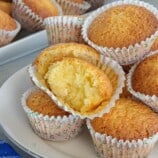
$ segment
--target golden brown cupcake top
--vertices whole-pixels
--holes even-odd
[[[84,60],[77,58],[66,57],[61,60],[56,62],[55,62],[50,66],[48,71],[45,77],[49,86],[51,90],[58,98],[60,100],[64,103],[67,103],[68,106],[74,110],[79,112],[83,114],[86,114],[87,112],[91,112],[95,109],[103,102],[109,99],[112,95],[113,89],[110,81],[106,74],[102,70],[90,63]]]
[[[103,117],[99,118],[95,118],[95,119],[91,121],[93,127],[97,132],[111,136],[114,138],[126,140],[136,140],[150,137],[158,132],[158,115],[155,113],[148,107],[142,103],[131,99],[121,98],[116,102],[116,106],[107,114],[104,114]]]
[[[134,90],[145,94],[148,95],[154,95],[158,96],[158,53],[147,58],[141,62],[139,63],[134,72],[132,78],[132,86]]]
[[[37,57],[34,62],[35,66],[36,64],[37,72],[43,77],[46,72],[48,71],[48,66],[49,68],[50,64],[59,59],[63,57],[69,56],[70,57],[76,57],[81,58],[85,60],[94,64],[99,61],[100,56],[98,52],[96,50],[85,44],[81,44],[73,42],[69,43],[64,43],[53,45],[43,50]]]
[[[91,24],[88,30],[88,35],[89,39],[98,45],[103,46],[110,48],[112,47],[114,48],[118,48],[128,47],[129,45],[133,45],[142,41],[154,34],[158,27],[158,21],[154,14],[147,10],[146,8],[138,6],[132,5],[123,5],[119,6],[113,7],[104,12],[97,16]]]
[[[35,0],[23,0],[23,1],[30,9],[41,17],[44,18],[52,16],[56,16],[59,15],[59,11],[57,7],[49,0],[39,0],[41,1]]]
[[[14,19],[6,13],[1,10],[0,11],[0,29],[8,31],[11,31],[16,29],[16,23]]]
[[[12,10],[11,6],[12,8],[12,3],[5,1],[0,1],[0,10],[4,11],[5,12],[10,15],[11,15],[11,8]]]
[[[32,111],[37,112],[40,114],[47,115],[51,117],[52,116],[62,116],[69,115],[69,113],[64,111],[65,110],[60,109],[51,99],[47,94],[42,91],[38,89],[36,90],[29,95],[26,102],[27,102],[27,105]]]

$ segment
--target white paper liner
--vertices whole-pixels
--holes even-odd
[[[148,156],[158,139],[158,133],[157,133],[151,137],[147,138],[144,138],[142,141],[141,139],[129,141],[130,140],[125,141],[121,140],[119,140],[110,136],[108,136],[105,134],[101,134],[95,131],[91,125],[90,120],[87,120],[87,126],[90,132],[94,145],[96,151],[99,156],[103,158],[144,158]]]
[[[90,8],[90,4],[85,1],[84,2],[80,4],[81,3],[77,3],[67,0],[56,0],[62,8],[64,16],[65,15],[80,15],[84,13]]]
[[[36,90],[38,88],[36,87],[32,87],[26,91],[23,95],[21,101],[23,108],[25,112],[26,113],[32,127],[36,134],[43,138],[47,140],[58,141],[63,141],[71,139],[75,137],[83,130],[84,120],[80,119],[78,116],[74,116],[70,114],[69,116],[62,116],[64,117],[59,116],[55,117],[55,116],[50,117],[47,115],[40,114],[37,112],[32,111],[27,105],[26,100],[30,93]]]
[[[134,45],[130,45],[129,47],[125,48],[126,47],[121,48],[117,48],[115,49],[111,47],[111,48],[100,46],[91,41],[88,37],[88,29],[94,19],[103,12],[107,10],[112,7],[127,4],[131,4],[144,7],[154,14],[158,19],[158,11],[154,6],[149,4],[142,1],[134,0],[122,0],[124,1],[119,1],[115,2],[105,5],[102,7],[93,12],[85,21],[82,28],[82,35],[84,40],[91,46],[103,54],[117,61],[122,65],[128,65],[134,63],[142,58],[147,54],[148,54],[151,47],[153,43],[156,39],[158,36],[158,31],[157,31],[152,35],[139,43],[137,43]]]
[[[19,32],[21,28],[21,26],[18,21],[15,20],[16,24],[16,29],[11,31],[8,31],[0,29],[0,46],[6,45],[7,44],[11,42],[16,36]]]
[[[28,71],[31,78],[35,85],[47,93],[58,106],[66,111],[67,111],[73,114],[74,115],[81,116],[79,117],[83,119],[86,118],[93,119],[95,117],[101,117],[104,113],[108,113],[113,106],[114,108],[116,100],[120,99],[119,98],[120,93],[122,93],[122,88],[124,87],[125,75],[123,70],[121,66],[115,61],[107,57],[106,58],[104,57],[102,58],[101,56],[100,62],[108,67],[112,68],[112,69],[118,77],[118,82],[116,90],[113,94],[111,98],[105,108],[101,110],[97,113],[93,114],[81,114],[81,113],[76,111],[69,107],[70,106],[65,103],[62,103],[52,92],[39,81],[36,76],[36,67],[31,65],[28,67]],[[107,76],[111,74],[108,69],[105,69],[104,71],[107,75]]]
[[[132,84],[132,77],[135,70],[138,65],[141,61],[137,62],[135,65],[134,64],[130,70],[128,75],[127,76],[127,87],[129,92],[135,97],[143,102],[149,106],[156,112],[158,112],[158,96],[154,95],[153,96],[142,94],[144,93],[137,92],[133,89]],[[150,54],[145,57],[144,58],[143,60],[146,58],[155,54],[158,54],[158,51],[154,51],[156,52],[151,52]]]
[[[84,19],[83,17],[65,16],[57,16],[55,17],[50,17],[45,19],[44,22],[45,28],[47,32],[47,36],[48,38],[49,44],[53,44],[62,43],[73,42],[84,43],[84,41],[82,37],[81,32],[82,25],[84,21]]]
[[[12,12],[12,14],[14,18],[18,20],[22,26],[24,28],[30,31],[36,31],[44,29],[43,21],[44,19],[31,10],[23,1],[24,0],[13,0],[12,9],[13,7]],[[60,16],[61,14],[62,16],[62,10],[58,3],[57,3],[53,0],[51,0],[54,5],[58,8]]]

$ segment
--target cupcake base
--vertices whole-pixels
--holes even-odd
[[[95,148],[96,151],[99,156],[103,158],[144,158],[148,156],[158,139],[158,133],[157,133],[151,137],[147,138],[145,138],[142,140],[138,140],[128,141],[118,140],[115,138],[113,138],[104,134],[102,134],[95,132],[91,125],[90,120],[87,120],[87,126],[90,132]]]

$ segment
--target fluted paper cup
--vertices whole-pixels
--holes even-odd
[[[117,62],[106,57],[107,58],[101,58],[98,64],[98,67],[104,71],[106,73],[112,84],[113,90],[113,94],[111,98],[105,102],[101,104],[98,108],[93,111],[89,113],[81,114],[80,112],[76,111],[70,107],[67,103],[65,103],[54,95],[53,92],[50,91],[49,87],[46,86],[48,85],[44,85],[38,78],[36,71],[36,67],[31,65],[29,66],[28,71],[31,78],[35,85],[47,93],[58,106],[66,111],[67,111],[73,114],[74,115],[76,115],[83,119],[85,118],[89,118],[92,119],[95,117],[99,117],[103,115],[104,113],[108,113],[113,106],[114,108],[116,100],[120,99],[119,98],[120,93],[122,92],[122,88],[124,87],[125,76],[124,72],[122,68]]]
[[[37,112],[31,110],[27,105],[26,100],[30,94],[32,92],[36,90],[38,88],[36,87],[32,87],[26,91],[23,95],[21,100],[22,106],[25,112],[34,131],[34,132],[42,138],[47,140],[58,141],[65,141],[71,139],[75,137],[83,130],[84,120],[81,119],[77,116],[71,115],[71,114],[67,116],[53,116],[49,117],[48,115],[44,115]]]
[[[15,19],[19,21],[23,28],[24,28],[30,31],[36,31],[44,29],[43,21],[44,19],[31,10],[23,1],[24,0],[13,0],[12,10],[12,14]],[[62,10],[58,3],[57,3],[53,0],[50,1],[54,4],[52,5],[54,5],[58,8],[60,16],[61,14],[62,16]]]
[[[148,54],[151,47],[153,43],[156,39],[158,36],[158,31],[157,31],[149,37],[139,43],[137,43],[134,45],[130,45],[126,48],[127,47],[120,48],[116,48],[116,49],[112,47],[111,48],[100,46],[91,41],[88,36],[88,31],[89,27],[95,18],[102,13],[107,10],[111,8],[116,6],[130,4],[144,7],[151,12],[158,18],[158,10],[153,6],[149,4],[142,1],[135,0],[133,1],[126,0],[122,1],[118,1],[105,5],[102,7],[93,12],[85,21],[82,28],[82,35],[84,40],[91,46],[103,54],[117,61],[122,65],[127,65],[132,64],[141,59],[146,55]]]
[[[128,76],[127,77],[127,87],[129,92],[135,97],[143,102],[149,106],[156,112],[158,112],[158,96],[154,95],[150,96],[151,95],[146,95],[146,94],[135,91],[132,86],[132,77],[135,70],[138,65],[141,61],[138,62],[134,65],[132,67],[129,72]],[[158,54],[158,51],[154,51],[156,52],[153,52],[146,56],[144,59],[155,54]]]
[[[84,19],[83,17],[67,16],[58,16],[54,17],[50,17],[45,19],[44,22],[45,28],[47,32],[47,36],[48,38],[49,44],[53,44],[62,43],[73,42],[84,43],[84,41],[81,34],[81,28],[84,21]]]
[[[92,126],[89,119],[88,121],[87,119],[87,126],[91,135],[94,145],[96,151],[98,155],[102,158],[144,158],[148,156],[158,139],[158,133],[148,138],[141,139],[129,141],[130,140],[123,141],[125,140],[119,140],[116,138],[114,138],[105,134],[101,134],[95,131]]]
[[[8,31],[0,29],[0,46],[6,45],[7,44],[11,42],[16,36],[19,32],[21,28],[21,25],[19,24],[20,23],[15,20],[16,24],[16,29],[11,31]]]
[[[64,16],[65,15],[80,15],[84,13],[90,8],[90,4],[85,1],[83,3],[79,3],[73,2],[69,0],[56,0],[60,5],[62,8]]]

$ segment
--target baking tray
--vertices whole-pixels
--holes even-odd
[[[47,34],[45,30],[29,35],[26,37],[13,42],[12,43],[0,48],[0,66],[7,63],[12,61],[13,60],[17,59],[26,55],[28,55],[34,52],[42,49],[48,46]]]

